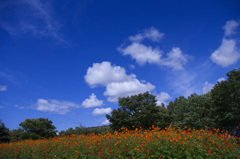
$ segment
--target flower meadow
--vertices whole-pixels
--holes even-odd
[[[144,130],[136,128],[135,130],[130,130],[123,128],[119,131],[115,131],[114,133],[93,134],[83,135],[74,135],[62,137],[56,137],[48,139],[36,140],[28,140],[17,142],[0,144],[0,158],[25,158],[48,159],[53,158],[72,159],[76,158],[89,159],[100,159],[102,158],[107,159],[122,158],[126,159],[129,158],[134,159],[151,158],[155,159],[160,158],[165,158],[169,159],[174,158],[178,159],[187,158],[193,158],[204,159],[208,158],[213,159],[219,158],[224,159],[240,159],[240,150],[239,139],[234,137],[229,137],[226,132],[221,131],[218,129],[208,130],[207,126],[204,130],[196,130],[185,127],[184,131],[178,127],[174,127],[170,126],[163,129],[153,126],[148,130]]]

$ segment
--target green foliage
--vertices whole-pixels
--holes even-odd
[[[108,132],[112,132],[112,131],[109,126],[99,126],[95,127],[84,127],[80,128],[82,127],[77,127],[75,128],[76,134],[84,134],[86,135],[91,133],[98,134],[102,134]]]
[[[9,129],[5,127],[4,123],[0,120],[0,143],[3,143],[11,141],[10,140],[9,133]]]
[[[211,107],[210,103],[211,103],[210,93],[209,93],[201,95],[193,94],[192,95],[188,97],[188,104],[186,108],[185,116],[184,120],[187,126],[197,129],[202,129],[206,126],[214,128],[213,127],[215,126],[213,121],[212,118],[212,114]]]
[[[80,125],[80,127],[76,127],[75,129],[71,128],[70,128],[65,131],[61,131],[59,134],[59,136],[74,135],[72,134],[79,135],[85,135],[93,133],[96,134],[100,134],[109,132],[113,132],[112,131],[109,126],[103,126],[91,127],[87,127]]]
[[[156,125],[157,126],[161,128],[163,128],[168,127],[171,122],[170,111],[162,105],[163,106],[159,106],[158,109],[159,109],[157,121],[158,121]]]
[[[173,121],[172,122],[173,125],[183,127],[186,125],[186,121],[184,121],[186,109],[187,109],[188,101],[185,97],[181,96],[178,98],[176,98],[173,104],[174,106],[174,110],[173,108],[172,114],[171,116]]]
[[[75,130],[72,128],[70,128],[66,130],[64,134],[65,135],[69,135],[76,134]]]
[[[21,139],[21,135],[23,134],[24,130],[19,128],[17,129],[16,129],[9,131],[10,135],[10,141],[13,142],[20,141]]]
[[[167,107],[171,122],[175,126],[179,126],[183,128],[186,125],[192,128],[199,129],[204,128],[205,125],[211,128],[218,128],[231,130],[240,123],[240,69],[235,69],[227,73],[228,79],[225,81],[218,82],[210,92],[202,95],[193,94],[187,98],[181,96],[178,98],[176,98],[174,102],[170,102]]]
[[[146,93],[121,98],[120,97],[118,101],[120,108],[117,109],[112,111],[111,116],[110,115],[106,115],[107,119],[111,122],[111,125],[110,125],[113,130],[117,130],[121,128],[121,127],[125,127],[129,129],[133,129],[133,127],[138,127],[136,128],[142,127],[143,129],[147,129],[153,125],[157,125],[159,122],[159,115],[161,115],[159,107],[156,105],[156,101],[155,96],[149,93],[150,92],[144,92]]]
[[[57,128],[53,125],[52,126],[52,121],[48,120],[48,118],[44,119],[45,118],[39,118],[37,119],[26,119],[23,123],[22,121],[19,125],[23,128],[24,132],[22,133],[21,138],[22,140],[29,139],[39,139],[52,137],[56,136],[56,132],[58,131],[54,130]]]
[[[166,107],[169,109],[170,117],[172,120],[171,124],[176,126],[180,126],[182,128],[187,125],[188,126],[192,128],[199,129],[203,128],[206,126],[210,127],[214,127],[215,126],[212,118],[212,108],[210,104],[211,102],[210,93],[209,93],[201,95],[193,94],[187,98],[186,98],[182,96],[178,98],[175,99],[174,103],[170,102],[168,106]]]
[[[228,80],[224,81],[218,82],[214,87],[211,92],[212,103],[215,113],[214,117],[214,121],[217,125],[219,127],[223,129],[226,128],[230,128],[235,126],[239,124],[240,122],[240,69],[235,69],[227,73]]]

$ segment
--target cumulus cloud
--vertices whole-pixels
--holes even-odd
[[[150,83],[142,83],[137,79],[132,79],[131,81],[127,81],[119,82],[112,83],[107,85],[106,90],[104,93],[105,96],[109,96],[108,101],[113,102],[117,102],[118,98],[119,97],[128,96],[141,93],[155,89],[155,86]]]
[[[207,80],[204,84],[203,88],[202,89],[202,93],[204,94],[209,92],[213,89],[214,85],[215,84],[208,83]]]
[[[234,39],[229,37],[234,34],[235,34],[235,30],[238,26],[240,24],[233,20],[229,21],[227,21],[225,26],[223,28],[225,32],[224,35],[225,36],[223,39],[221,44],[218,49],[215,50],[211,55],[210,59],[215,63],[223,67],[226,67],[233,64],[237,63],[237,62],[240,58],[240,49],[237,44],[237,41]]]
[[[87,73],[84,77],[86,82],[92,87],[97,87],[95,86],[101,85],[105,86],[110,83],[114,82],[118,82],[131,79],[132,78],[134,78],[134,75],[126,75],[126,73],[125,69],[119,66],[112,66],[110,62],[106,61],[105,61],[101,63],[94,63],[93,66],[88,68]]]
[[[133,74],[127,75],[125,70],[123,67],[117,66],[112,66],[110,62],[104,61],[106,62],[98,63],[94,63],[92,67],[89,67],[86,75],[85,76],[85,81],[92,87],[94,87],[100,85],[107,87],[104,93],[105,96],[108,96],[108,101],[112,102],[116,102],[119,96],[120,97],[136,94],[141,93],[142,93],[146,91],[150,91],[156,88],[155,87],[155,86],[150,83],[147,83],[143,81],[140,82],[136,77],[137,76]]]
[[[66,101],[60,101],[52,99],[53,100],[38,99],[36,104],[34,104],[32,108],[37,110],[45,112],[49,112],[59,114],[65,114],[69,112],[70,112],[71,107],[72,108],[77,108],[81,107],[79,105],[72,102]]]
[[[112,110],[109,106],[108,108],[102,108],[98,109],[100,108],[95,108],[92,113],[94,115],[99,115],[108,114],[112,112]]]
[[[239,23],[234,20],[229,20],[231,21],[227,21],[225,26],[223,27],[224,31],[224,35],[226,36],[230,36],[235,34],[236,32],[235,31],[236,29],[239,25]]]
[[[143,65],[147,63],[152,64],[156,64],[160,66],[166,66],[170,67],[174,70],[183,70],[183,66],[191,56],[187,55],[182,53],[181,49],[177,47],[172,48],[172,50],[166,54],[166,57],[163,57],[163,51],[156,48],[153,49],[151,46],[147,46],[143,44],[137,43],[132,43],[132,44],[128,46],[125,48],[118,48],[118,51],[122,52],[124,56],[125,55],[129,55],[134,59],[135,59],[138,64]]]
[[[176,47],[175,48],[171,48],[173,49],[168,53],[167,54],[167,58],[161,60],[162,64],[161,62],[162,65],[171,67],[175,70],[181,70],[183,69],[183,65],[186,64],[187,60],[190,56],[183,54],[181,50],[179,49],[181,48]]]
[[[135,36],[131,36],[130,35],[129,40],[135,42],[140,42],[144,40],[144,39],[148,39],[154,42],[159,42],[162,38],[164,35],[164,33],[160,33],[158,30],[153,27],[152,27],[148,29],[145,29],[142,33],[134,35]]]
[[[217,81],[219,82],[227,80],[224,78],[219,78]]]
[[[0,85],[0,91],[7,91],[7,86],[4,85]]]
[[[108,119],[106,119],[100,124],[105,125],[109,125],[110,123]]]
[[[150,28],[149,31],[147,31],[141,34],[138,34],[134,36],[130,36],[129,39],[132,43],[126,46],[125,45],[121,45],[121,46],[117,48],[117,50],[126,56],[127,55],[131,56],[138,64],[143,65],[147,63],[152,64],[156,64],[160,66],[165,66],[170,67],[175,70],[183,70],[183,66],[191,56],[182,53],[181,49],[177,47],[171,48],[173,49],[164,56],[164,51],[159,49],[158,47],[153,48],[152,46],[146,46],[146,45],[142,43],[143,39],[151,39],[153,42],[160,41],[160,40],[164,34],[159,32],[159,31],[154,28]]]
[[[162,92],[156,96],[157,101],[157,105],[161,105],[163,103],[165,105],[166,105],[168,104],[164,101],[172,99],[172,98],[169,94],[165,92]]]
[[[135,61],[141,65],[144,65],[146,63],[151,63],[149,64],[155,63],[155,64],[160,62],[160,60],[162,52],[158,48],[154,49],[150,46],[148,47],[142,44],[134,42],[135,43],[133,43],[125,48],[118,48],[119,51],[123,53],[123,55],[130,55],[133,59],[137,60]]]
[[[213,62],[223,67],[225,67],[236,63],[240,58],[240,50],[238,47],[237,48],[236,41],[232,39],[228,40],[229,39],[223,39],[222,43],[219,48],[212,53],[211,57],[210,57]]]
[[[98,100],[95,94],[93,92],[92,95],[88,98],[83,101],[82,106],[84,106],[86,108],[94,107],[101,106],[103,105],[103,101],[102,100]]]

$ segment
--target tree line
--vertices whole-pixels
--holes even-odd
[[[199,95],[195,93],[187,97],[181,96],[170,102],[166,105],[157,106],[156,101],[157,103],[156,97],[148,92],[142,93],[135,95],[124,97],[118,99],[119,108],[112,111],[110,115],[105,115],[111,124],[107,126],[87,128],[81,125],[75,128],[76,129],[70,128],[68,130],[59,132],[58,136],[70,135],[75,134],[102,133],[107,131],[112,132],[125,127],[131,130],[137,128],[147,129],[153,125],[164,128],[170,125],[177,126],[183,128],[187,126],[194,129],[204,129],[206,125],[210,129],[218,128],[228,130],[234,135],[240,136],[236,132],[236,128],[240,123],[240,67],[239,69],[235,69],[227,73],[227,79],[216,84],[211,91],[205,94]],[[37,119],[27,119],[19,124],[20,128],[9,131],[9,130],[0,120],[0,142],[11,142],[29,139],[42,139],[56,136],[57,134],[56,128],[48,118],[39,118]]]
[[[167,106],[162,105],[157,107],[155,96],[147,92],[141,94],[120,98],[119,99],[119,108],[111,112],[111,115],[106,115],[107,118],[111,123],[110,127],[114,130],[118,130],[122,127],[125,127],[129,129],[140,128],[147,129],[153,125],[158,126],[162,128],[169,126],[170,124],[174,126],[178,126],[182,128],[186,126],[196,129],[201,129],[206,127],[213,128],[225,129],[233,132],[236,126],[240,124],[240,69],[235,69],[227,73],[227,79],[219,82],[215,85],[211,91],[205,94],[199,95],[195,93],[186,98],[183,95],[173,101],[169,102]]]
[[[88,134],[93,133],[97,134],[107,132],[111,132],[110,127],[108,126],[88,127],[87,127],[80,125],[79,127],[75,127],[75,129],[71,128],[70,128],[65,131],[63,130],[58,133],[57,132],[56,128],[52,123],[52,121],[47,118],[40,118],[36,119],[27,119],[23,122],[22,122],[18,125],[22,127],[21,128],[10,130],[6,127],[2,121],[0,121],[0,143],[9,142],[14,142],[24,140],[32,140],[48,138],[58,136],[64,136],[76,134],[76,135],[83,134],[87,135]]]

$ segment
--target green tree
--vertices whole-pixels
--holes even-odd
[[[201,129],[205,127],[206,126],[211,127],[215,126],[213,125],[213,121],[211,115],[211,106],[210,93],[205,94],[201,95],[198,95],[194,93],[195,94],[191,94],[188,98],[188,104],[185,110],[183,122],[189,127],[197,129]]]
[[[180,96],[178,99],[177,97],[173,103],[174,107],[173,105],[172,115],[171,113],[172,121],[172,125],[174,126],[178,126],[183,127],[187,125],[186,121],[184,120],[187,107],[188,103],[188,101],[184,96]]]
[[[65,131],[63,130],[59,132],[58,136],[62,137],[65,136]]]
[[[150,94],[149,92],[145,92],[145,93],[121,98],[120,97],[118,101],[120,108],[111,112],[111,117],[110,115],[106,115],[107,119],[109,120],[111,124],[110,127],[114,130],[118,130],[122,127],[125,127],[132,130],[133,126],[138,128],[141,127],[145,129],[149,128],[153,125],[157,125],[159,120],[159,108],[156,104],[156,100],[154,95]]]
[[[20,141],[21,139],[21,135],[23,134],[24,130],[19,128],[18,129],[14,129],[9,132],[10,134],[10,141],[13,142]]]
[[[81,123],[79,127],[75,127],[75,130],[76,134],[86,134],[86,127],[83,125]]]
[[[70,128],[66,130],[64,134],[65,135],[71,135],[76,134],[76,133],[75,129],[71,128]]]
[[[191,94],[188,98],[181,96],[180,97],[175,99],[174,104],[173,102],[169,102],[168,106],[167,106],[169,117],[171,121],[171,124],[175,126],[179,126],[182,128],[186,126],[193,128],[198,129],[204,128],[206,126],[210,127],[214,127],[215,125],[212,117],[213,111],[213,109],[211,105],[211,93],[204,94],[202,95],[198,95],[194,93],[195,94]]]
[[[170,101],[167,106],[168,113],[170,118],[172,119],[172,115],[174,110],[174,103],[171,101]]]
[[[0,143],[10,142],[8,141],[10,141],[9,130],[7,127],[6,128],[4,124],[0,119]]]
[[[52,121],[48,120],[48,118],[44,119],[45,118],[40,118],[36,119],[27,119],[19,124],[23,129],[24,131],[22,135],[21,134],[21,139],[39,139],[52,137],[56,136],[56,132],[58,131],[54,130],[57,128],[53,125],[52,126]]]
[[[239,124],[240,122],[240,69],[235,69],[227,73],[227,80],[225,81],[218,82],[211,91],[211,95],[214,114],[214,122],[216,123],[217,127],[224,129],[230,129]]]
[[[163,103],[161,107],[160,105],[158,108],[159,109],[158,116],[158,122],[156,126],[161,127],[159,128],[164,128],[170,125],[171,121],[171,119],[169,111],[167,108],[166,109]]]

